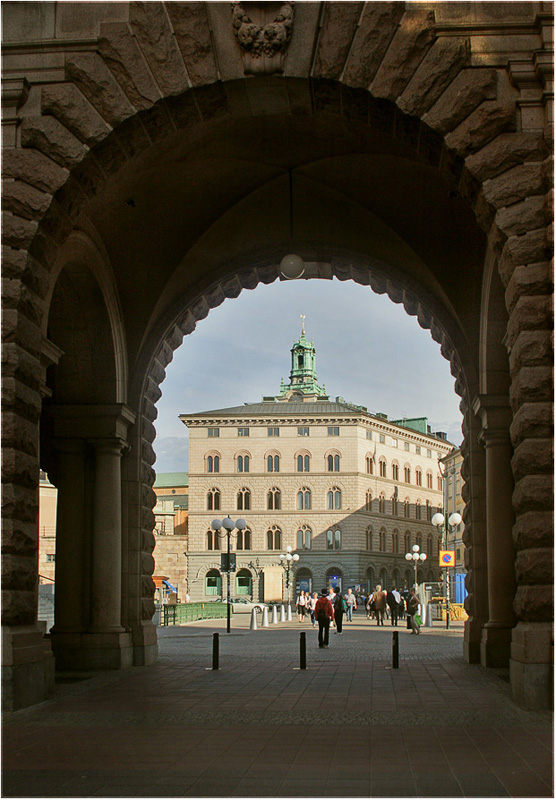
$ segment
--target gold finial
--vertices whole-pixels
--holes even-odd
[[[302,320],[302,335],[305,335],[305,315],[303,314],[299,316]]]

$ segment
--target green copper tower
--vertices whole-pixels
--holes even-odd
[[[294,344],[291,350],[291,368],[289,385],[282,381],[280,392],[275,400],[293,400],[314,399],[318,397],[326,398],[326,388],[318,385],[316,371],[316,351],[313,343],[306,338],[304,321],[305,317],[301,315],[303,322],[301,336]]]

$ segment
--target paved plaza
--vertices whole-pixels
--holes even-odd
[[[311,623],[287,622],[249,630],[250,615],[233,616],[231,633],[227,635],[225,619],[160,629],[160,660],[155,666],[108,673],[58,675],[56,694],[45,703],[4,716],[3,732],[3,797],[248,797],[552,797],[552,713],[520,710],[511,700],[507,670],[485,670],[462,659],[463,623],[453,623],[449,632],[440,622],[415,637],[404,627],[377,627],[359,613],[339,637],[331,631],[329,650],[320,650]],[[399,632],[399,669],[392,669],[392,631]],[[300,670],[300,634],[306,632],[307,670]],[[219,632],[219,670],[212,670],[214,633]]]

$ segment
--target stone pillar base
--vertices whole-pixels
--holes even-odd
[[[132,626],[133,648],[133,662],[134,666],[148,666],[158,662],[158,653],[157,634],[156,627],[152,621],[142,621],[136,626]]]
[[[470,618],[465,622],[464,629],[463,654],[464,659],[470,664],[481,663],[481,651],[480,644],[484,622]]]
[[[489,623],[484,627],[480,646],[481,659],[480,664],[485,667],[498,668],[507,667],[509,663],[512,628],[506,627],[489,627]]]
[[[530,710],[551,709],[553,704],[553,636],[551,623],[526,623],[520,622],[512,632],[510,668],[510,678],[513,700],[521,706]]]
[[[49,642],[37,625],[31,626],[2,627],[2,703],[5,711],[14,711],[44,701],[54,690],[54,675],[55,665]]]
[[[105,633],[60,633],[53,631],[50,636],[52,647],[56,662],[56,670],[63,671],[111,670],[127,668],[133,666],[133,647],[130,633],[109,632]]]

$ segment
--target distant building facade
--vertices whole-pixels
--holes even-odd
[[[155,517],[155,548],[153,552],[155,563],[153,578],[156,589],[155,597],[160,602],[165,602],[169,599],[178,601],[185,601],[188,585],[187,573],[188,569],[187,551],[188,547],[188,474],[184,472],[176,473],[158,473],[153,488],[157,497],[157,502],[153,510]]]
[[[443,434],[432,434],[425,418],[394,421],[338,398],[331,400],[317,381],[314,344],[307,339],[304,329],[291,350],[290,383],[282,382],[279,395],[236,407],[179,416],[190,432],[189,497],[189,585],[192,600],[210,599],[226,590],[220,573],[221,555],[228,543],[211,529],[211,520],[229,515],[232,519],[245,518],[247,530],[230,538],[237,560],[231,588],[232,596],[247,595],[257,600],[287,599],[286,576],[279,559],[289,545],[300,557],[290,575],[290,597],[300,589],[317,590],[329,584],[366,591],[376,585],[408,587],[414,584],[414,570],[404,556],[417,543],[428,558],[419,568],[418,582],[438,579],[439,534],[430,521],[436,511],[443,508],[444,481],[438,462],[454,448]],[[282,598],[274,597],[277,573],[280,577]]]
[[[462,495],[462,483],[461,470],[463,459],[460,448],[455,448],[439,461],[444,472],[445,488],[444,504],[448,518],[456,512],[463,516],[465,505]],[[451,600],[462,604],[467,593],[464,586],[466,572],[464,543],[462,538],[464,527],[463,522],[455,528],[447,531],[446,549],[455,551],[455,568],[452,572],[453,576],[451,583]]]

